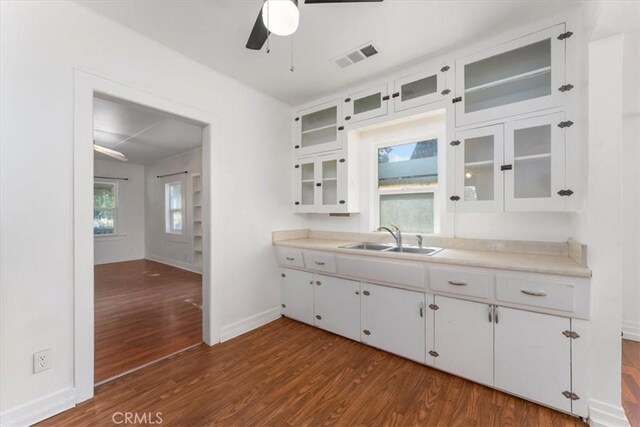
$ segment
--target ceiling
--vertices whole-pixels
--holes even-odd
[[[246,50],[245,44],[262,5],[262,0],[174,0],[152,1],[126,0],[77,0],[78,2],[203,64],[237,79],[291,105],[297,105],[338,90],[346,86],[424,58],[442,53],[576,7],[580,2],[575,0],[549,1],[537,0],[479,0],[475,1],[388,0],[378,3],[321,4],[306,5],[303,0],[299,0],[300,26],[292,37],[272,36],[270,42],[271,52]],[[342,70],[329,60],[371,41],[378,47],[379,54]],[[292,40],[294,48],[295,73],[290,71]]]
[[[202,138],[202,128],[198,125],[160,111],[119,100],[94,97],[94,140],[96,144],[119,151],[125,155],[131,163],[142,164],[150,164],[160,160],[201,146]],[[94,151],[95,158],[113,160],[112,158]]]

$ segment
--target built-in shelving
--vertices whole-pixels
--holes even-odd
[[[203,239],[202,240],[203,230],[202,205],[202,177],[200,173],[191,175],[192,201],[192,216],[193,260],[193,264],[200,269],[202,265]]]

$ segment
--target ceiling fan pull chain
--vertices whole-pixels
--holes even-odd
[[[291,64],[290,71],[293,72],[295,71],[294,60],[294,47],[293,36],[291,36]]]

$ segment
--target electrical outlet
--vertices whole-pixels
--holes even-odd
[[[37,373],[46,370],[50,368],[52,362],[51,349],[47,349],[33,354],[33,373]]]

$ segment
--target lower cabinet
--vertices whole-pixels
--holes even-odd
[[[360,340],[360,282],[322,275],[317,275],[315,280],[314,293],[315,316],[314,324],[321,328],[358,341]]]
[[[372,284],[364,283],[362,287],[361,309],[362,321],[362,328],[361,341],[370,345],[421,363],[426,363],[425,320],[426,311],[425,302],[425,294],[421,293]]]
[[[284,269],[283,284],[283,293],[282,314],[288,317],[305,323],[314,324],[314,302],[313,298],[314,291],[313,284],[314,274],[308,272],[290,269]]]
[[[571,319],[501,307],[497,307],[495,317],[495,387],[531,400],[569,412],[572,412],[571,384],[571,339],[564,334],[571,331]]]
[[[435,332],[434,347],[437,354],[434,366],[437,368],[488,386],[493,386],[493,306],[486,304],[444,297],[435,295]]]

